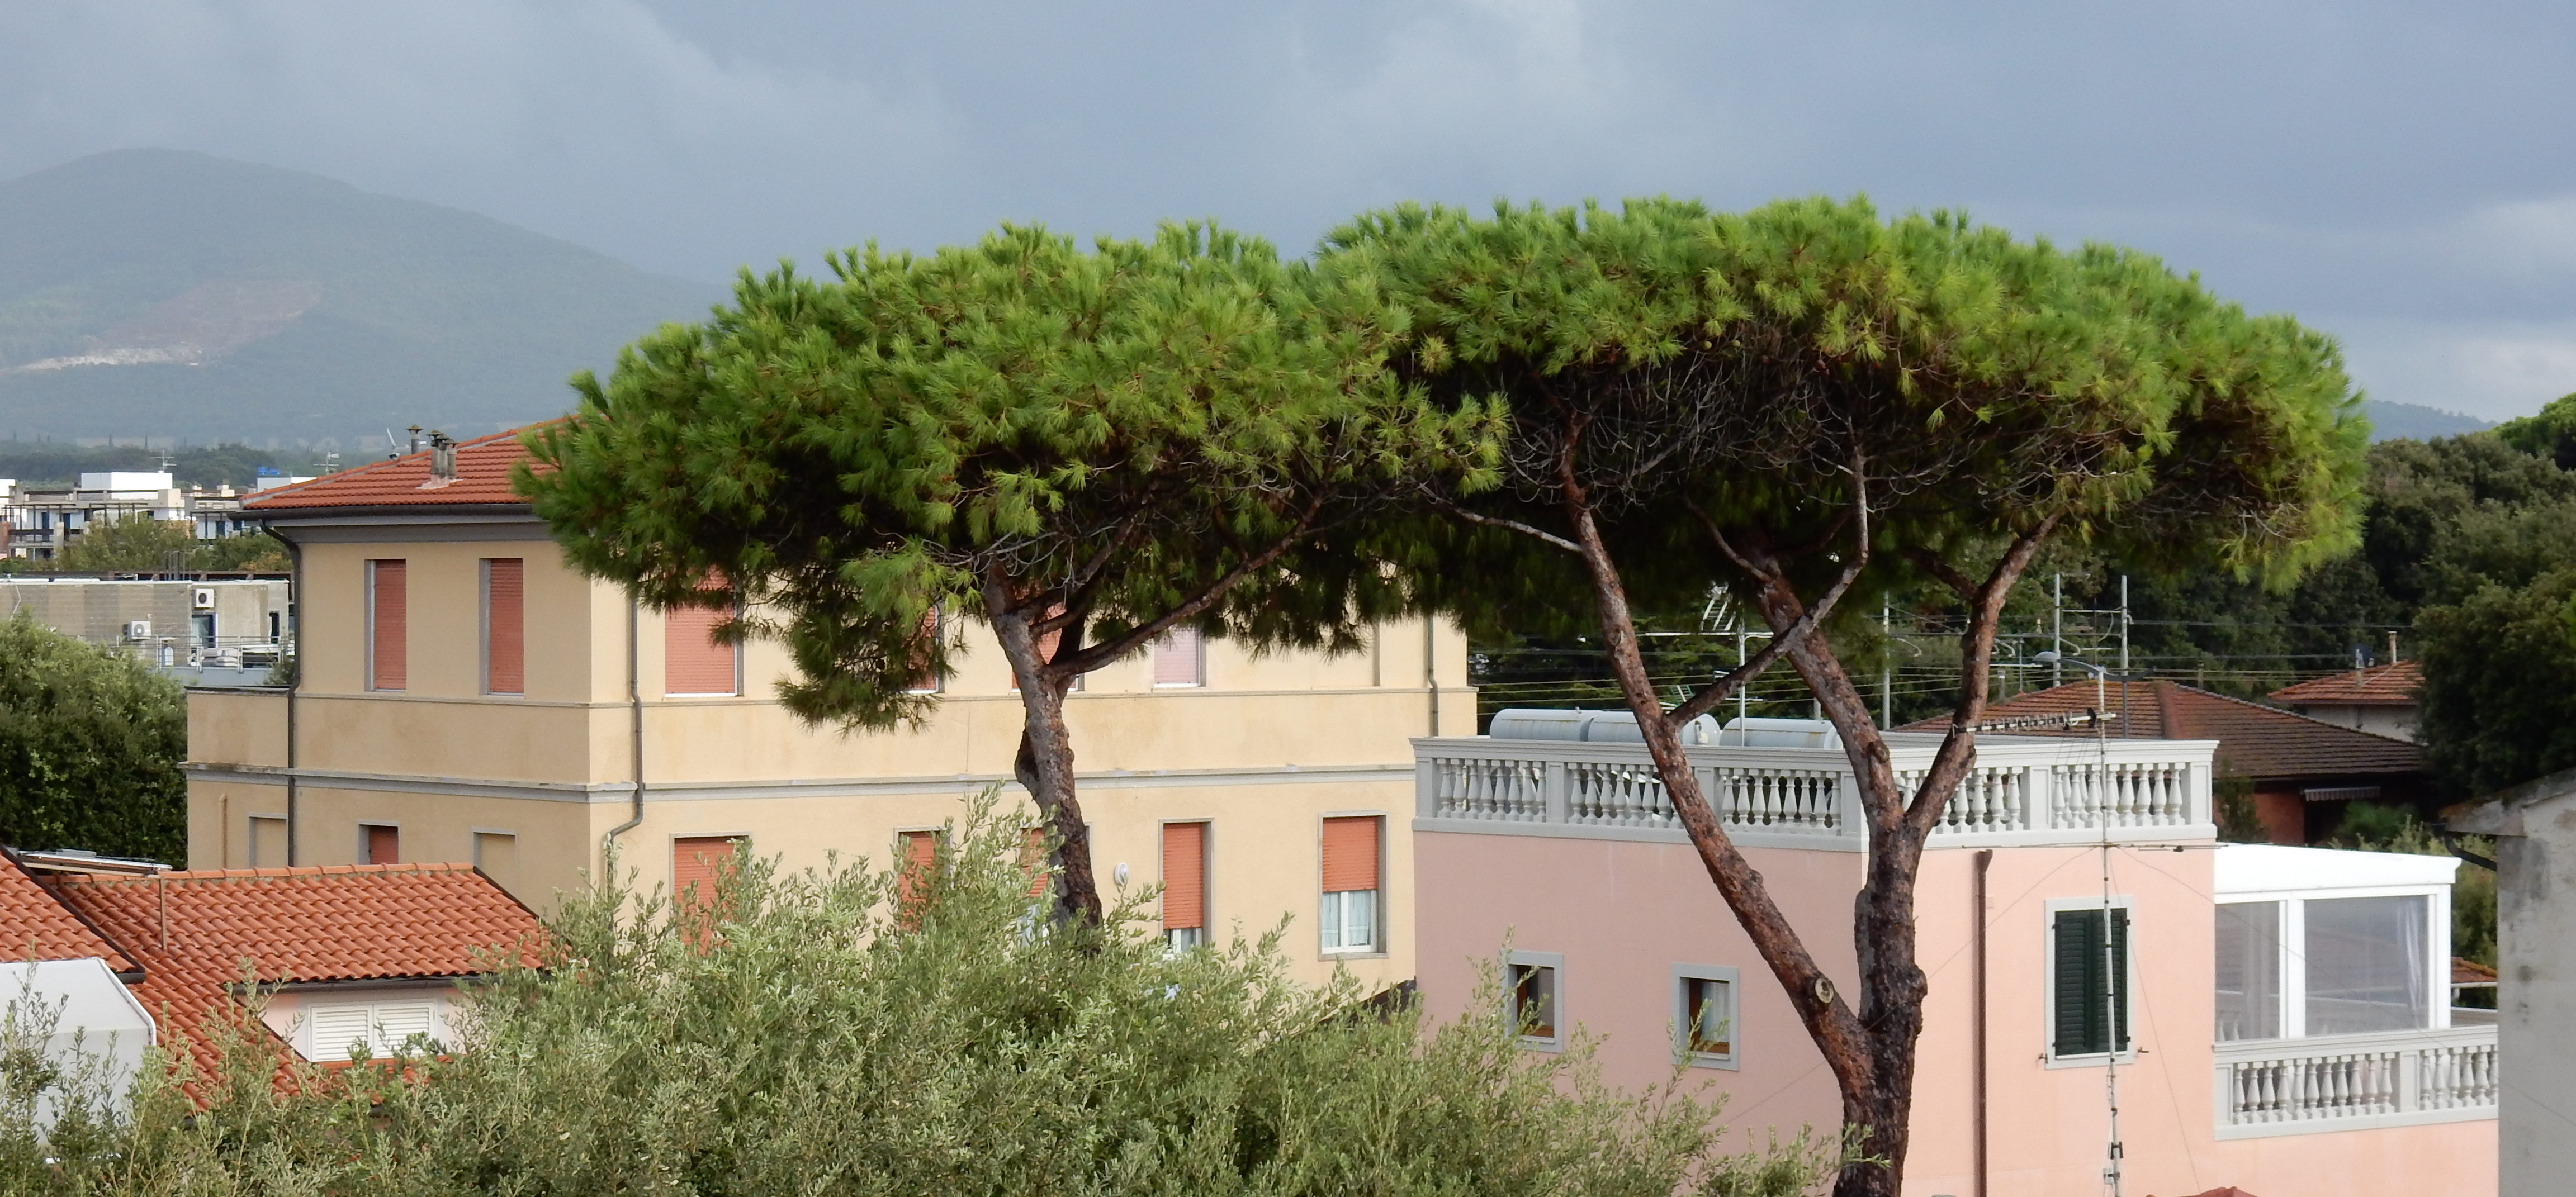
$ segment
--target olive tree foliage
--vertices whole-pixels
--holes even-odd
[[[1526,629],[1589,608],[1680,823],[1836,1075],[1848,1121],[1888,1166],[1850,1168],[1839,1193],[1896,1192],[1926,983],[1916,957],[1912,892],[1925,841],[1971,762],[1998,622],[2014,583],[2052,536],[2085,539],[2143,562],[2280,578],[2351,544],[2364,427],[2330,341],[2283,317],[2251,317],[2148,257],[2104,246],[2064,250],[1940,213],[1883,219],[1864,201],[1790,200],[1737,215],[1661,198],[1605,209],[1403,207],[1366,215],[1332,234],[1320,268],[1376,291],[1411,333],[1393,365],[1440,400],[1512,413],[1501,486],[1440,502],[1451,528],[1380,545],[1433,603],[1487,629]],[[1728,834],[1682,754],[1677,729],[1785,658],[1835,725],[1854,769],[1871,849],[1852,927],[1860,992],[1839,992]],[[1951,725],[1925,777],[1900,785],[1869,704],[1820,628],[1856,586],[1869,595],[1923,585],[1951,590],[1966,612]],[[1775,633],[1764,650],[1720,678],[1687,680],[1671,706],[1640,655],[1633,610],[1675,608],[1717,588],[1730,588]]]
[[[1468,407],[1437,415],[1392,384],[1380,361],[1395,331],[1263,242],[1205,225],[1167,225],[1150,241],[1101,240],[1090,250],[1038,228],[1013,227],[925,256],[852,250],[831,257],[829,281],[782,270],[740,280],[732,303],[698,326],[668,326],[625,351],[606,386],[583,376],[579,410],[528,437],[539,466],[519,481],[579,567],[622,582],[655,607],[705,605],[737,612],[719,634],[776,636],[791,650],[799,674],[782,689],[786,705],[806,718],[868,729],[923,718],[970,622],[987,627],[1007,660],[1026,712],[1015,770],[1057,842],[1060,913],[1097,920],[1101,913],[1062,706],[1075,681],[1183,625],[1265,646],[1355,648],[1366,621],[1397,601],[1380,576],[1298,556],[1317,535],[1428,468],[1472,482],[1491,417]]]
[[[185,858],[185,780],[179,767],[186,750],[185,694],[177,683],[154,674],[141,660],[53,631],[24,612],[0,622],[0,844],[32,848],[74,848],[167,861]]]
[[[948,835],[935,868],[908,880],[859,866],[782,877],[755,863],[721,881],[711,904],[685,915],[607,888],[570,900],[537,967],[510,967],[470,996],[461,1043],[425,1045],[393,1069],[289,1067],[284,1086],[271,1084],[274,1057],[245,1011],[208,1029],[228,1049],[219,1076],[164,1078],[138,1097],[132,1116],[80,1119],[45,1166],[19,1106],[0,1101],[1,1188],[22,1193],[598,1194],[800,1195],[804,1194],[1539,1195],[1795,1197],[1834,1171],[1838,1143],[1736,1144],[1722,1135],[1714,1103],[1673,1087],[1631,1096],[1603,1088],[1588,1052],[1529,1054],[1490,988],[1463,1019],[1436,1024],[1411,1007],[1377,1008],[1346,980],[1319,990],[1288,980],[1274,934],[1222,950],[1164,951],[1141,896],[1113,910],[1106,924],[1058,924],[1037,933],[1018,829],[986,808]]]

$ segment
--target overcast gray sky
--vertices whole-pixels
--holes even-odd
[[[323,173],[374,190],[469,208],[597,248],[653,270],[703,278],[865,240],[917,248],[970,237],[999,220],[1040,220],[1065,231],[1140,233],[1162,216],[1213,216],[1301,250],[1344,215],[1398,199],[1571,201],[1663,192],[1739,207],[1786,194],[1866,192],[1888,208],[1954,206],[2018,231],[2140,245],[2258,310],[2287,310],[2342,337],[2356,375],[2374,396],[2502,419],[2576,388],[2576,4],[2245,0],[2151,4],[2068,0],[1974,5],[1527,0],[892,5],[840,0],[12,0],[0,6],[0,178],[119,146],[173,146]]]

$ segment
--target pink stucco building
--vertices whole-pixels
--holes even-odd
[[[1915,1096],[1907,1194],[2018,1197],[2100,1192],[2111,1140],[2109,1073],[2116,1069],[2124,1194],[2195,1194],[2230,1184],[2261,1197],[2495,1193],[2495,1031],[2490,1012],[2450,1008],[2449,859],[2217,843],[2210,815],[2211,742],[1988,736],[1923,865],[1919,902],[1920,958],[1932,985]],[[1729,1094],[1728,1120],[1743,1128],[1835,1126],[1840,1106],[1820,1057],[1671,818],[1641,744],[1454,736],[1420,740],[1416,846],[1420,988],[1435,1013],[1463,1012],[1487,976],[1534,1020],[1531,1051],[1559,1050],[1574,1034],[1594,1037],[1608,1078],[1633,1090],[1679,1076]],[[1830,973],[1852,983],[1851,906],[1865,852],[1846,760],[1825,735],[1726,731],[1689,750],[1728,827]],[[1890,734],[1899,775],[1927,767],[1937,736]]]

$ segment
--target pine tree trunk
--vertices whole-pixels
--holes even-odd
[[[988,617],[1016,680],[1023,709],[1023,728],[1013,773],[1037,807],[1053,845],[1055,918],[1060,922],[1085,922],[1100,926],[1106,914],[1097,888],[1086,822],[1077,795],[1072,742],[1064,718],[1064,702],[1075,677],[1040,660],[1040,645],[1024,606],[1014,602],[998,582],[988,579],[985,589]]]

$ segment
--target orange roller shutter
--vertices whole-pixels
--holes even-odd
[[[365,829],[366,864],[376,865],[400,863],[398,829],[390,826],[371,826]]]
[[[1380,817],[1330,817],[1323,821],[1322,850],[1322,876],[1324,893],[1380,889]]]
[[[487,692],[498,694],[524,694],[524,559],[490,559],[485,562],[485,667]]]
[[[713,640],[713,629],[728,618],[728,611],[694,607],[673,609],[665,613],[665,695],[732,695],[737,687],[736,646]]]
[[[1045,871],[1048,864],[1046,849],[1047,828],[1030,826],[1023,831],[1022,866],[1031,876],[1029,896],[1033,898],[1042,897],[1048,892],[1050,879]]]
[[[1162,925],[1165,930],[1203,928],[1205,924],[1206,823],[1171,823],[1162,828]]]
[[[673,890],[675,901],[684,905],[703,903],[712,897],[717,877],[737,849],[739,841],[733,837],[707,836],[703,837],[683,837],[674,839]]]
[[[908,925],[926,895],[936,864],[938,831],[902,831],[896,889],[898,921]]]
[[[370,688],[380,690],[403,690],[407,681],[407,561],[401,558],[369,561],[370,611]]]

